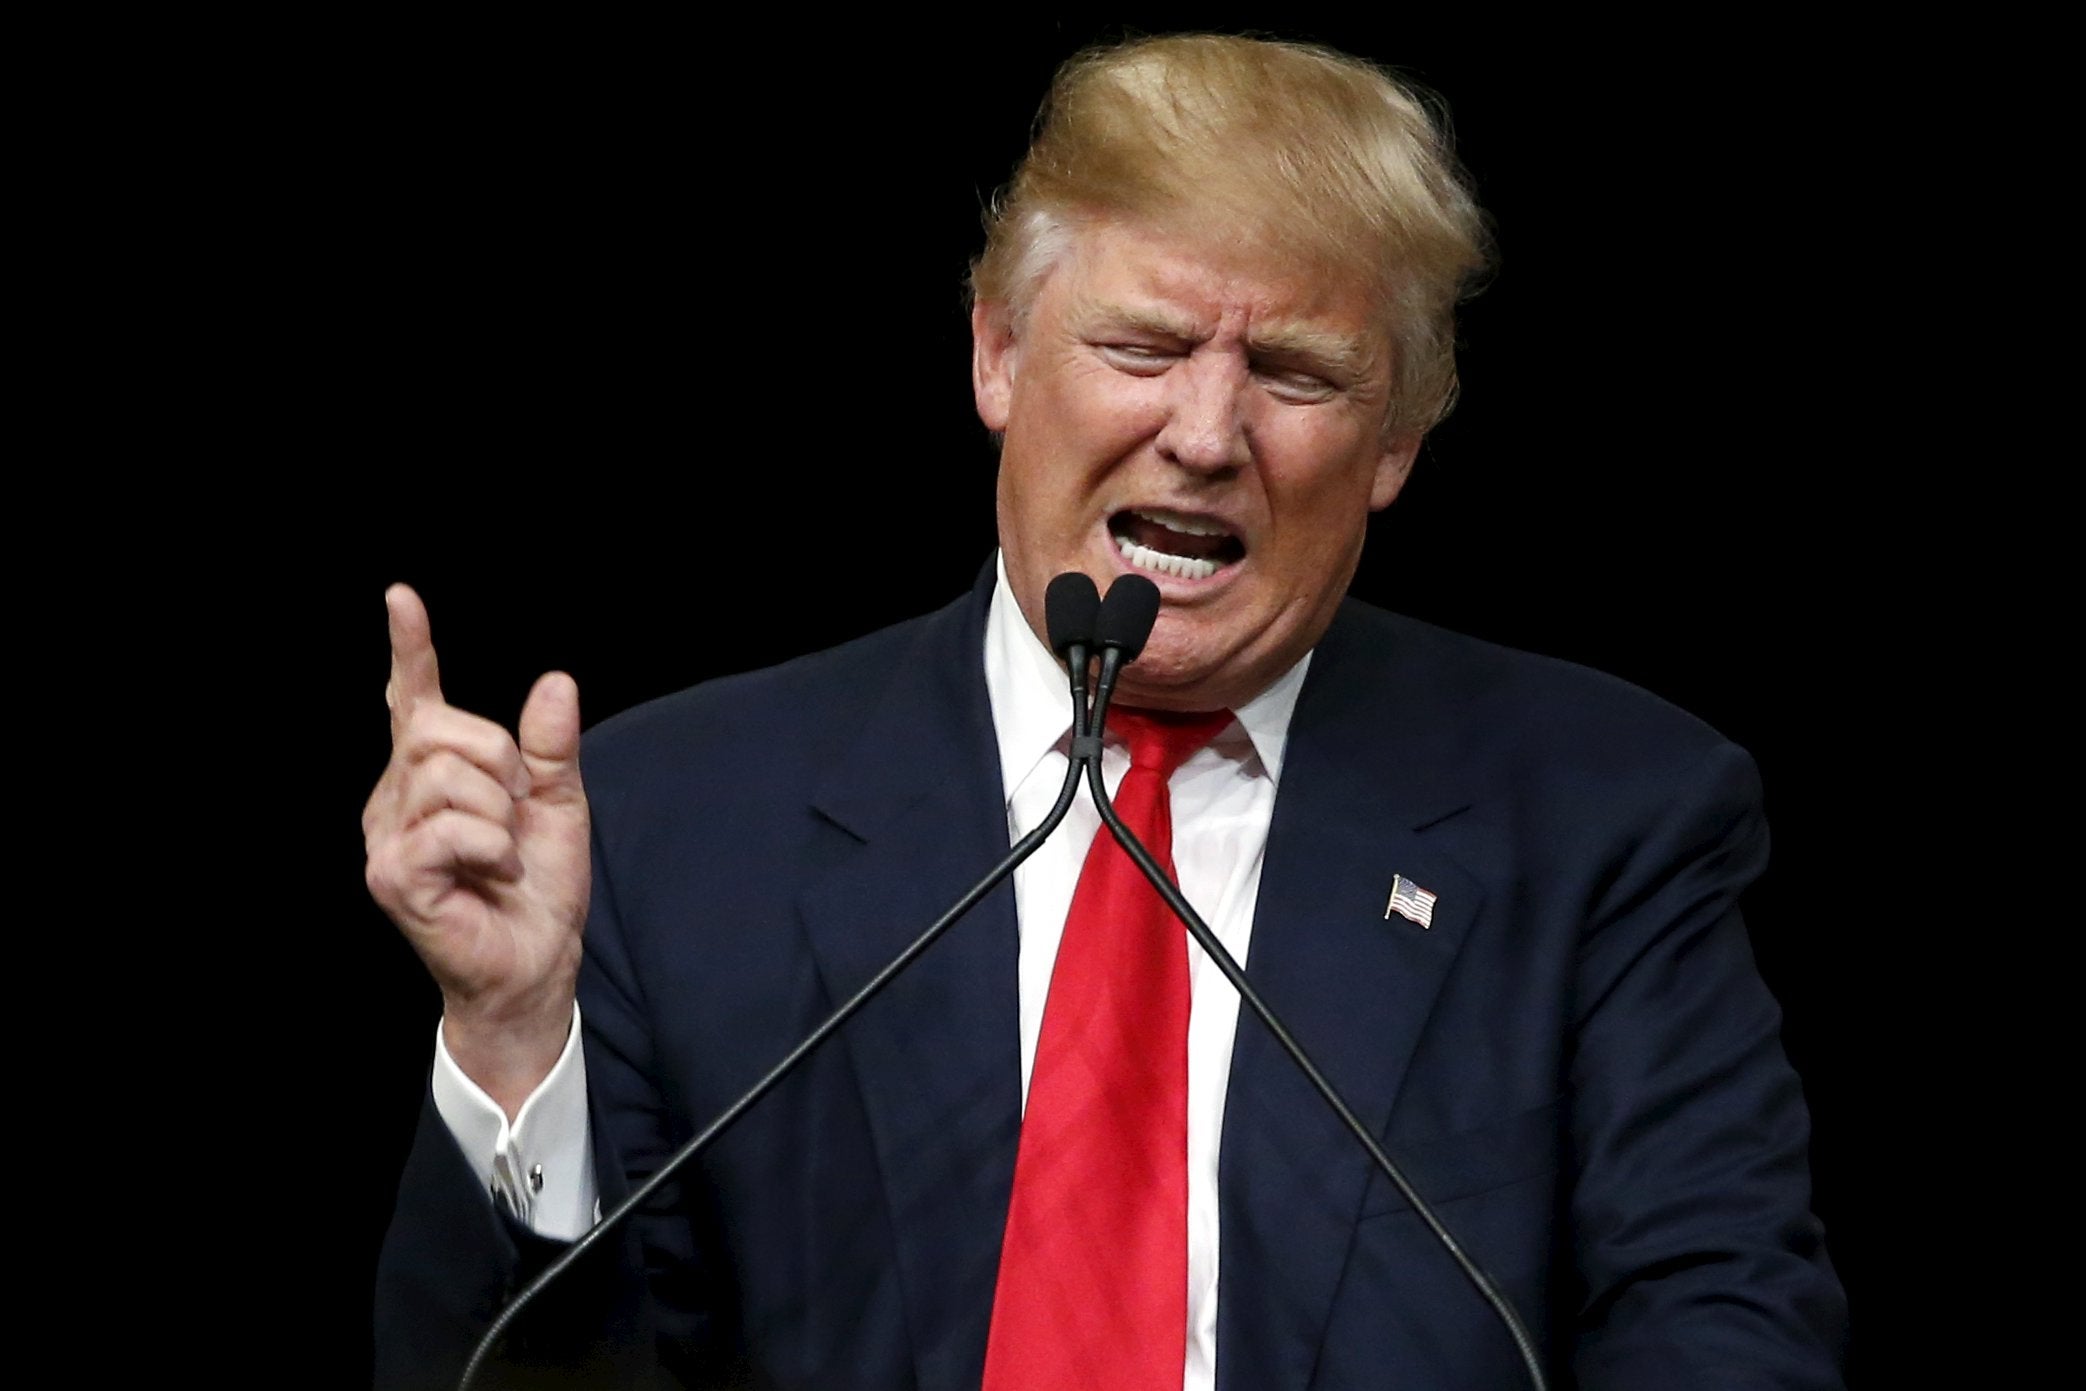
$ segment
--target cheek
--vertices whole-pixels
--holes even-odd
[[[1081,472],[1074,460],[1060,454],[1025,451],[1003,456],[997,492],[999,530],[1003,543],[1026,564],[1052,573],[1065,565],[1069,551],[1083,533],[1089,490],[1082,486]]]
[[[1347,458],[1339,468],[1307,470],[1288,475],[1273,473],[1267,476],[1268,503],[1273,523],[1272,534],[1281,569],[1300,582],[1321,575],[1337,578],[1347,573],[1361,544],[1369,515],[1373,475]]]
[[[1069,451],[1078,453],[1086,464],[1100,467],[1136,446],[1139,441],[1157,433],[1166,419],[1165,384],[1159,379],[1135,377],[1103,367],[1085,366],[1059,374],[1046,398],[1049,423]]]
[[[1010,463],[1003,460],[1000,478],[999,495],[1004,521],[1011,521],[1034,532],[1062,509],[1066,502],[1064,483],[1067,471],[1062,460],[1045,454],[1029,453]]]

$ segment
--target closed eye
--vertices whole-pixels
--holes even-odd
[[[1143,343],[1104,343],[1095,344],[1104,361],[1121,370],[1137,375],[1156,375],[1163,372],[1182,355],[1179,350]]]
[[[1278,399],[1300,404],[1309,404],[1331,400],[1341,389],[1335,382],[1315,373],[1298,369],[1269,366],[1260,366],[1255,369],[1256,375]]]

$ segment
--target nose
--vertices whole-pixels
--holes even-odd
[[[1244,364],[1231,356],[1204,350],[1192,353],[1168,372],[1167,418],[1155,442],[1163,457],[1196,473],[1223,473],[1237,470],[1249,463],[1251,454],[1245,412],[1248,375]]]

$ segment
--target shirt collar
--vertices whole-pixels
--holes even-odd
[[[996,580],[988,614],[984,656],[986,677],[1000,754],[1003,787],[1009,797],[1047,755],[1066,746],[1070,731],[1070,707],[1067,677],[1051,652],[1029,627],[1011,593],[1002,555],[996,558]],[[1260,695],[1235,710],[1236,722],[1217,737],[1212,746],[1246,760],[1257,758],[1259,770],[1278,785],[1288,729],[1310,660],[1309,652]]]

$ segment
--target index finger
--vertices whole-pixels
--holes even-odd
[[[441,702],[438,667],[431,637],[431,627],[424,604],[412,587],[396,583],[385,591],[391,653],[391,668],[386,693],[394,739],[417,705],[427,701]]]

